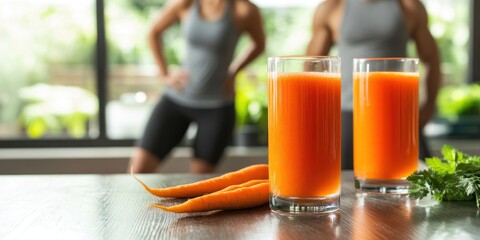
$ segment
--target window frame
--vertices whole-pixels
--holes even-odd
[[[470,0],[470,14],[469,19],[470,19],[469,23],[470,27],[469,50],[469,63],[467,71],[468,71],[468,76],[467,83],[480,83],[480,1]]]

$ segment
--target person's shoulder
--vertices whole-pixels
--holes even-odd
[[[330,13],[334,10],[340,6],[341,6],[342,0],[326,0],[317,5],[316,9],[317,13],[319,11],[326,14]]]
[[[248,0],[234,0],[235,8],[237,15],[243,18],[247,18],[252,16],[254,14],[259,14],[260,10],[259,9],[255,4]]]
[[[341,0],[326,0],[317,5],[314,11],[314,20],[317,24],[330,22],[339,11],[338,10],[343,7],[343,1]]]
[[[425,7],[421,1],[419,0],[401,0],[401,2],[403,6],[406,11],[414,16],[421,16],[426,15],[426,11]]]
[[[235,7],[237,10],[246,14],[253,12],[259,11],[259,9],[255,3],[251,2],[248,0],[234,0],[235,6]]]
[[[194,0],[169,0],[167,4],[171,6],[180,11],[187,9],[191,6]]]
[[[338,12],[337,10],[343,6],[342,3],[344,2],[341,0],[325,0],[316,6],[315,11],[314,17],[316,21],[325,20],[329,19],[332,15],[333,14]]]
[[[234,3],[236,7],[251,8],[258,8],[255,3],[254,3],[249,0],[233,0]]]
[[[425,7],[421,1],[419,0],[401,0],[402,6],[405,12],[405,17],[409,20],[410,24],[410,35],[413,36],[417,35],[418,33],[430,31],[428,29],[428,14]]]

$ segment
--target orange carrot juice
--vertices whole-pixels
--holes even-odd
[[[418,90],[419,78],[418,73],[392,72],[372,72],[368,73],[354,73],[354,174],[357,179],[366,179],[387,180],[404,179],[417,169],[418,159]]]
[[[338,194],[340,190],[341,152],[341,115],[340,109],[341,101],[341,85],[340,74],[334,73],[300,72],[291,72],[289,73],[278,73],[275,79],[268,79],[269,102],[268,117],[268,141],[270,193],[275,196],[285,197],[316,198]]]

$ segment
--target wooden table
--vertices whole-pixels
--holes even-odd
[[[271,213],[267,205],[253,209],[195,214],[177,214],[169,213],[148,206],[148,204],[158,202],[169,204],[181,202],[181,200],[155,198],[146,193],[143,188],[128,175],[40,175],[0,176],[0,239],[243,239],[418,239],[478,239],[480,235],[480,210],[471,202],[455,202],[438,204],[430,200],[414,201],[406,197],[386,195],[368,196],[356,194],[353,187],[353,175],[351,171],[342,172],[342,183],[341,208],[337,213],[313,217],[284,217]],[[175,185],[203,179],[211,175],[168,174],[143,174],[138,176],[153,186]]]

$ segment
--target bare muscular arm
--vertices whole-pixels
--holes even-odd
[[[151,27],[148,37],[149,44],[153,54],[156,63],[158,67],[160,77],[163,79],[171,86],[175,89],[180,90],[184,88],[186,84],[188,77],[187,73],[183,72],[177,72],[173,74],[169,74],[168,67],[168,63],[167,63],[164,55],[163,42],[161,41],[162,35],[166,29],[167,29],[177,21],[180,20],[180,16],[182,12],[186,5],[190,1],[186,0],[171,0],[162,10],[162,11]]]
[[[311,38],[307,47],[307,55],[327,55],[334,43],[333,38],[333,34],[331,29],[328,24],[328,17],[334,6],[334,1],[329,1],[327,0],[320,4],[316,9],[313,18],[312,30],[312,34]]]
[[[265,50],[265,35],[263,25],[263,23],[259,9],[253,4],[248,1],[238,3],[236,10],[239,12],[238,22],[237,25],[240,32],[244,32],[248,34],[250,38],[250,43],[242,52],[231,64],[229,67],[229,78],[225,83],[224,88],[227,94],[233,97],[235,81],[234,81],[236,74],[259,56]]]
[[[414,8],[413,11],[417,17],[417,21],[412,30],[412,37],[415,42],[417,51],[419,58],[424,65],[426,70],[427,98],[426,102],[420,110],[419,121],[419,126],[421,130],[434,115],[436,110],[436,99],[438,91],[441,85],[440,62],[439,51],[436,43],[428,28],[428,18],[427,13],[423,5],[418,1],[416,1],[412,4]]]
[[[265,35],[263,25],[263,23],[259,9],[256,6],[249,2],[243,2],[244,6],[239,6],[239,10],[241,15],[240,19],[243,23],[239,24],[242,29],[239,31],[245,31],[249,36],[251,40],[249,44],[243,52],[235,59],[231,65],[229,70],[232,75],[235,75],[242,69],[250,63],[264,51],[265,47]]]

